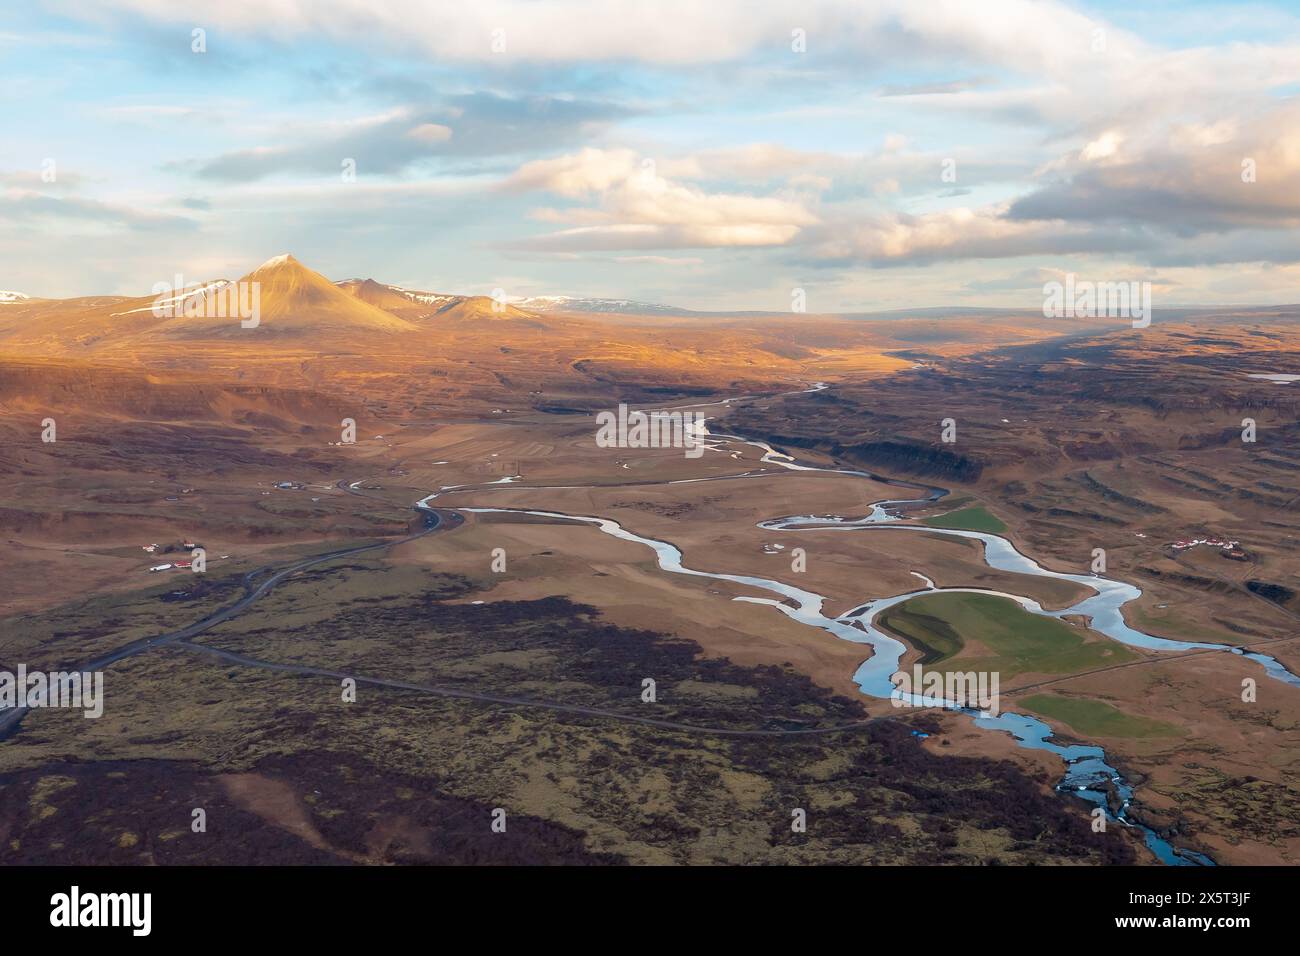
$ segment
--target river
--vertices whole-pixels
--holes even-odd
[[[761,449],[763,462],[794,471],[840,474],[920,490],[920,497],[876,502],[866,516],[807,515],[772,518],[757,523],[764,530],[853,532],[890,531],[922,532],[983,542],[983,559],[991,569],[1071,581],[1089,588],[1091,594],[1063,610],[1048,611],[1027,596],[976,588],[938,588],[920,574],[927,588],[868,601],[835,618],[824,613],[825,596],[781,581],[749,575],[702,571],[684,565],[682,552],[671,543],[636,534],[611,518],[518,508],[456,507],[466,513],[520,514],[586,523],[613,537],[652,549],[663,571],[741,584],[771,593],[773,597],[741,596],[734,600],[770,606],[800,623],[826,632],[839,639],[870,646],[872,654],[855,672],[853,680],[865,695],[880,699],[899,698],[890,677],[898,672],[906,645],[873,625],[879,612],[923,593],[987,593],[1009,598],[1030,612],[1060,619],[1068,614],[1088,616],[1092,629],[1123,644],[1157,652],[1217,649],[1246,656],[1261,665],[1269,677],[1299,687],[1300,679],[1272,657],[1223,645],[1172,640],[1146,634],[1127,625],[1120,609],[1143,593],[1136,586],[1101,576],[1050,571],[1016,549],[1008,539],[989,533],[908,524],[894,512],[903,507],[936,501],[948,493],[946,489],[890,478],[865,471],[804,465],[764,442],[712,432],[705,425],[700,434],[711,449],[720,451],[733,441]],[[1053,752],[1065,762],[1066,772],[1056,789],[1072,793],[1102,809],[1107,819],[1137,830],[1152,853],[1164,864],[1190,866],[1215,865],[1208,856],[1175,847],[1149,827],[1131,818],[1128,812],[1134,789],[1109,762],[1100,746],[1066,745],[1055,741],[1050,725],[1035,717],[1018,713],[981,711],[915,695],[902,695],[904,704],[947,707],[969,716],[978,728],[1010,734],[1022,748]],[[418,501],[417,507],[429,508],[430,501],[445,494],[488,490],[491,485],[510,484],[510,478],[483,485],[446,486]],[[751,479],[767,473],[749,472],[739,475],[684,480],[677,482]],[[708,405],[728,405],[743,399],[725,399]],[[804,392],[828,387],[818,382]],[[601,486],[553,486],[571,488]]]

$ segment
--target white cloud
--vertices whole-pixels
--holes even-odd
[[[1012,203],[1009,215],[1018,219],[1062,219],[1078,222],[1126,222],[1161,228],[1180,236],[1203,232],[1221,232],[1247,226],[1294,229],[1300,220],[1300,100],[1266,104],[1251,116],[1206,122],[1163,122],[1130,120],[1124,129],[1114,129],[1072,154],[1063,155],[1043,168],[1040,188]]]
[[[655,255],[633,255],[629,256],[612,256],[613,261],[624,264],[646,264],[659,266],[682,267],[692,267],[703,264],[703,259],[696,257],[678,257]]]
[[[632,151],[588,148],[576,154],[526,163],[502,185],[506,190],[543,190],[574,200],[595,200],[595,206],[540,210],[536,216],[546,221],[575,223],[572,228],[524,240],[520,248],[582,250],[784,245],[796,237],[803,227],[815,224],[818,218],[797,200],[780,197],[708,192],[661,177],[654,162],[639,159]]]
[[[795,26],[807,32],[809,57],[819,51],[855,51],[875,57],[907,56],[919,51],[984,62],[1021,63],[1029,70],[1064,71],[1088,51],[1096,21],[1053,0],[930,0],[924,4],[908,0],[765,0],[657,0],[602,0],[598,5],[582,0],[434,0],[313,0],[227,0],[215,5],[204,0],[101,0],[93,5],[83,2],[87,15],[99,15],[109,6],[168,22],[202,25],[281,37],[317,33],[363,44],[377,38],[393,46],[418,49],[440,58],[463,60],[517,59],[548,62],[633,60],[669,64],[728,62],[764,48],[790,55],[790,33]],[[1140,45],[1119,29],[1107,28],[1108,50],[1120,55]],[[504,30],[505,52],[493,52],[493,31]]]
[[[1108,130],[1101,136],[1086,145],[1078,156],[1085,162],[1095,162],[1109,159],[1115,156],[1123,140],[1123,134],[1114,130]]]
[[[1055,249],[1087,247],[1087,229],[1069,227],[1062,223],[1027,222],[1007,219],[1005,204],[979,208],[960,207],[919,215],[909,215],[893,211],[860,214],[851,218],[843,216],[828,223],[809,238],[808,249],[813,258],[843,262],[860,261],[882,263],[925,261],[940,259],[996,258],[1051,252]]]
[[[433,123],[423,123],[408,131],[407,136],[422,142],[435,143],[445,142],[452,137],[453,131],[445,125]]]

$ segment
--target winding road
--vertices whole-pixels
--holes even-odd
[[[185,628],[158,636],[136,640],[81,665],[60,669],[85,673],[101,670],[115,663],[156,647],[178,644],[189,640],[242,613],[291,575],[333,560],[387,548],[421,538],[446,526],[456,526],[463,522],[459,515],[450,515],[445,519],[440,512],[430,509],[421,509],[424,525],[420,531],[394,541],[381,541],[359,546],[334,550],[303,559],[276,570],[266,566],[249,572],[243,578],[244,595],[231,605],[214,612]],[[30,708],[24,707],[7,708],[0,716],[0,740],[6,739],[16,731]],[[254,587],[252,581],[267,571],[274,572]]]
[[[733,581],[778,594],[778,599],[743,597],[738,600],[771,605],[796,620],[828,631],[842,639],[873,645],[874,670],[894,670],[902,643],[871,627],[872,612],[849,621],[850,614],[832,618],[821,615],[822,596],[773,580],[699,571],[683,566],[681,552],[674,545],[630,533],[613,519],[515,508],[460,507],[436,509],[428,503],[441,495],[490,490],[518,479],[514,476],[480,485],[447,486],[419,500],[414,507],[425,527],[405,537],[325,552],[276,569],[267,566],[250,572],[243,578],[244,596],[180,630],[128,643],[77,668],[80,672],[96,671],[156,647],[172,647],[246,667],[313,678],[353,679],[359,684],[515,708],[527,708],[648,726],[671,731],[732,737],[803,737],[856,731],[903,716],[884,715],[827,727],[763,727],[745,728],[705,726],[594,707],[472,691],[463,688],[418,683],[302,665],[261,660],[193,641],[196,637],[242,613],[291,575],[330,561],[400,545],[463,522],[460,511],[529,514],[596,524],[602,532],[650,546],[658,553],[660,568],[671,572]],[[820,524],[820,530],[882,530],[901,527],[985,540],[985,562],[999,566],[990,556],[994,539],[1033,568],[1002,568],[1078,580],[1100,594],[1118,587],[1140,594],[1135,587],[1104,579],[1048,571],[1018,552],[1007,539],[978,533],[900,525],[885,510],[938,501],[948,490],[864,471],[803,465],[765,442],[703,431],[713,448],[737,441],[763,450],[762,463],[797,472],[825,472],[865,478],[922,492],[922,497],[876,503],[866,518],[799,516],[760,523],[771,530],[817,530],[806,523]],[[1091,792],[1104,807],[1106,795],[1097,782],[1109,778],[1123,792],[1132,792],[1105,760],[1100,748],[1052,745],[1048,726],[1023,715],[1004,714],[1011,722],[994,727],[995,716],[969,711],[979,725],[1013,733],[1022,744],[1060,753],[1073,773],[1086,771],[1096,778],[1086,785],[1074,786],[1069,773],[1065,789]],[[1229,650],[1223,646],[1172,642],[1129,630],[1118,610],[1130,597],[1106,610],[1117,620],[1099,630],[1123,642],[1145,645],[1110,632],[1115,628],[1153,641],[1147,649],[1184,651],[1090,670],[1004,690],[1012,695],[1106,671]],[[1212,862],[1193,853],[1186,859],[1146,827],[1141,827],[1151,848],[1167,863]],[[0,714],[0,741],[16,734],[28,709],[23,706]],[[739,474],[631,484],[657,484],[736,479],[772,475],[769,470]],[[1270,671],[1270,675],[1291,683],[1296,677],[1275,661],[1241,647],[1237,652],[1277,666],[1283,676]],[[336,483],[345,493],[388,502],[361,489],[365,479]],[[873,696],[890,696],[873,672],[871,680],[857,680],[864,691]],[[910,594],[861,605],[859,613],[878,604],[914,596]],[[709,404],[728,406],[737,398]],[[930,587],[927,591],[968,590]],[[1030,611],[1047,614],[1035,605]],[[1281,638],[1261,644],[1295,639]]]

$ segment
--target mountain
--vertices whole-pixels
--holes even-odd
[[[475,323],[508,321],[525,324],[539,328],[545,327],[544,323],[537,322],[531,313],[523,310],[512,304],[502,303],[487,296],[459,296],[436,311],[435,318],[444,323]]]
[[[337,283],[338,288],[359,299],[409,321],[438,320],[443,322],[472,321],[529,320],[533,316],[513,304],[496,304],[489,296],[468,296],[420,291],[382,284],[372,279],[350,279]]]
[[[10,304],[24,302],[30,298],[22,293],[0,290],[0,304]]]
[[[159,334],[189,338],[227,337],[255,332],[263,336],[281,337],[387,335],[416,331],[413,324],[341,289],[324,276],[308,268],[287,253],[269,260],[239,280],[238,285],[250,290],[256,282],[260,315],[256,328],[244,329],[239,318],[216,315],[212,295],[207,297],[201,317],[177,315],[156,328]],[[241,293],[241,302],[250,302],[246,293]]]
[[[271,259],[236,282],[223,278],[189,285],[182,290],[131,297],[104,296],[46,300],[22,299],[0,308],[0,348],[32,354],[105,354],[113,350],[140,356],[157,351],[174,352],[176,340],[221,341],[236,347],[329,351],[341,346],[348,351],[377,346],[401,334],[419,332],[418,325],[348,294],[288,254]],[[259,321],[255,327],[244,327],[235,304],[252,305],[255,287]]]
[[[408,320],[419,320],[437,309],[429,303],[417,300],[397,289],[368,278],[347,280],[337,283],[338,288],[350,295],[366,303]]]
[[[631,300],[557,295],[553,296],[536,296],[515,300],[514,304],[524,309],[540,312],[565,312],[640,315],[679,315],[692,311],[672,306]]]

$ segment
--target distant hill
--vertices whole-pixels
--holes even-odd
[[[347,280],[337,283],[338,288],[350,295],[364,302],[404,318],[410,319],[423,318],[430,310],[430,304],[416,300],[399,290],[368,278]]]
[[[513,304],[530,311],[545,312],[594,313],[631,315],[681,315],[693,311],[673,306],[625,299],[582,297],[559,295],[529,297],[515,300]]]
[[[176,292],[55,299],[17,297],[0,306],[0,367],[22,368],[23,391],[48,404],[55,385],[83,408],[137,415],[148,395],[127,372],[160,384],[219,386],[224,397],[190,409],[175,394],[159,407],[161,416],[221,416],[244,422],[258,387],[282,390],[267,394],[268,420],[300,426],[310,418],[280,392],[298,389],[347,398],[358,416],[370,405],[379,418],[402,409],[414,415],[433,415],[435,409],[597,408],[615,398],[634,401],[671,394],[742,394],[814,381],[868,380],[901,372],[940,374],[947,363],[983,352],[1113,330],[1113,348],[1133,338],[1126,320],[1047,319],[1031,310],[923,309],[849,315],[688,311],[626,299],[536,297],[504,304],[491,298],[413,289],[363,277],[334,282],[287,254],[268,260],[239,280],[259,287],[260,322],[254,329],[208,309],[208,301],[235,285],[229,278],[209,279]],[[1200,325],[1268,323],[1286,342],[1300,325],[1292,308],[1214,310],[1194,317]],[[1187,349],[1200,349],[1209,338],[1201,332],[1168,330]],[[69,375],[43,377],[43,369],[66,365]],[[176,270],[160,263],[157,276],[166,281]],[[1158,312],[1153,330],[1174,321]],[[283,414],[270,406],[286,402]]]
[[[444,322],[468,321],[529,320],[533,315],[514,304],[498,303],[488,296],[469,296],[422,291],[387,285],[370,278],[345,280],[337,283],[338,288],[357,298],[409,321],[439,320]]]

